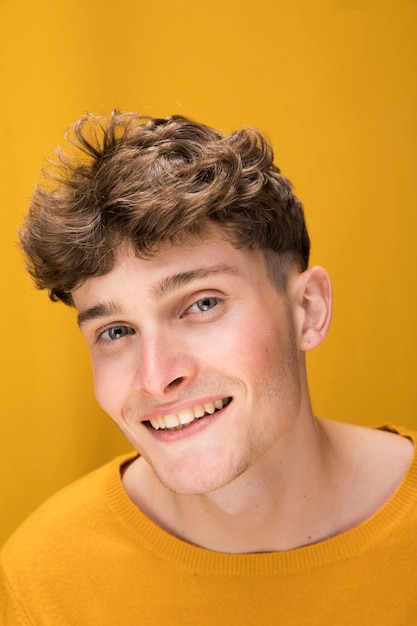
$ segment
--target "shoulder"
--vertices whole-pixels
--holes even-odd
[[[134,507],[123,488],[121,478],[122,467],[133,455],[126,455],[118,458],[62,489],[31,514],[6,542],[0,553],[0,605],[12,615],[26,615],[17,623],[46,623],[51,624],[80,623],[78,618],[67,621],[75,602],[84,610],[93,600],[98,604],[90,583],[101,577],[101,582],[96,587],[105,589],[109,579],[109,570],[113,565],[115,555],[125,554],[132,546],[124,537],[128,535],[125,511]]]
[[[25,520],[4,544],[1,553],[2,562],[7,563],[11,561],[17,562],[21,555],[27,566],[29,558],[35,561],[49,553],[58,553],[71,543],[75,535],[79,538],[95,530],[98,518],[105,520],[108,515],[108,501],[105,493],[121,489],[120,468],[131,456],[124,455],[95,470],[60,490],[48,499]]]
[[[346,459],[351,467],[356,467],[365,476],[379,477],[380,480],[384,478],[394,486],[399,484],[416,455],[415,453],[417,437],[417,432],[407,428],[390,425],[385,425],[374,427],[366,427],[330,421],[322,420],[325,429],[334,443],[341,459]]]
[[[371,428],[324,420],[320,420],[332,444],[337,462],[339,491],[342,502],[341,507],[347,528],[351,528],[368,519],[390,502],[394,501],[402,505],[408,502],[404,510],[415,509],[417,501],[417,457],[416,450],[417,432],[406,428],[389,425]]]
[[[388,475],[401,479],[415,456],[417,432],[404,427],[387,424],[375,427],[368,427],[349,425],[344,424],[341,431],[347,444],[353,445],[361,465],[370,468],[375,467],[381,472],[385,469]],[[380,464],[384,460],[384,469]]]
[[[374,427],[368,427],[320,419],[321,424],[329,439],[334,442],[338,450],[343,456],[346,451],[351,455],[353,451],[363,461],[367,459],[370,463],[378,462],[383,456],[393,470],[397,463],[400,471],[406,469],[413,458],[417,440],[417,431],[404,427],[387,424]]]
[[[390,425],[384,425],[377,428],[359,428],[361,445],[360,450],[360,457],[362,466],[368,473],[377,488],[378,484],[382,490],[382,498],[384,498],[384,490],[388,498],[402,482],[408,470],[415,464],[416,454],[415,450],[417,433],[407,429]]]

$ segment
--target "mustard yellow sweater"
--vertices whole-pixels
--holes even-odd
[[[413,462],[399,489],[383,508],[361,525],[337,537],[304,548],[278,553],[228,555],[194,547],[169,535],[147,519],[130,500],[122,487],[119,469],[125,458],[117,459],[53,496],[21,526],[5,545],[1,553],[2,576],[0,587],[0,625],[5,626],[29,625],[44,626],[139,626],[299,625],[306,626],[392,626],[417,625],[417,457]],[[396,429],[403,434],[415,436],[404,429]]]

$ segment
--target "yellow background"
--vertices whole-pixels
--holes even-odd
[[[275,145],[276,161],[293,182],[305,205],[313,243],[313,262],[327,266],[334,280],[335,308],[333,327],[325,345],[309,356],[312,397],[317,414],[366,425],[389,421],[417,427],[417,402],[415,356],[417,341],[416,248],[417,88],[417,1],[368,2],[333,0],[300,4],[263,0],[253,3],[242,0],[121,2],[77,0],[0,0],[1,92],[0,104],[1,226],[0,232],[1,304],[0,541],[40,502],[58,488],[128,447],[117,430],[94,403],[88,357],[71,309],[49,302],[46,294],[35,291],[25,274],[16,245],[16,232],[45,156],[61,141],[63,130],[85,111],[108,112],[115,107],[156,115],[181,113],[226,130],[248,124],[260,126]]]

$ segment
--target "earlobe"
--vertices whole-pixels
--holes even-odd
[[[330,278],[327,271],[323,268],[318,266],[314,266],[305,271],[297,277],[296,300],[296,319],[299,350],[304,351],[310,350],[321,344],[326,336],[331,322],[332,306],[332,290]]]

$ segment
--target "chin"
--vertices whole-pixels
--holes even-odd
[[[251,464],[242,464],[238,467],[230,466],[221,466],[220,462],[202,464],[197,468],[195,465],[184,462],[181,467],[171,471],[163,470],[150,464],[158,480],[162,483],[164,487],[174,493],[187,496],[198,495],[202,495],[214,492],[230,484],[245,472]]]
[[[153,470],[157,478],[162,484],[168,490],[179,495],[189,496],[196,495],[202,495],[217,490],[229,481],[223,481],[219,478],[204,476],[200,478],[194,474],[190,476],[177,476],[174,478],[171,476],[166,476],[164,472],[157,472],[154,467]]]

